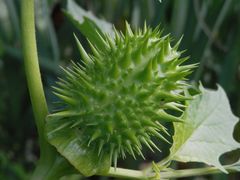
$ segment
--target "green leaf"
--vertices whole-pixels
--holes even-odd
[[[223,89],[219,86],[217,91],[209,90],[200,87],[202,94],[196,96],[192,101],[188,101],[188,107],[186,110],[184,115],[185,123],[174,123],[175,133],[173,137],[173,145],[170,150],[170,159],[183,162],[188,162],[192,161],[197,162],[202,162],[207,164],[212,165],[227,173],[219,161],[219,157],[223,154],[227,152],[235,149],[240,148],[240,144],[233,139],[233,133],[234,127],[238,121],[238,118],[232,114],[228,100],[226,95]]]
[[[67,3],[67,11],[64,12],[67,16],[72,22],[90,42],[94,44],[100,49],[104,47],[103,43],[101,39],[103,37],[99,36],[100,35],[107,34],[113,38],[114,34],[113,25],[105,21],[100,19],[95,16],[90,12],[85,10],[72,0],[68,0]]]
[[[48,140],[52,145],[56,147],[57,151],[69,161],[79,172],[85,176],[91,176],[96,174],[100,174],[104,175],[105,174],[109,171],[110,165],[111,165],[109,156],[103,156],[99,158],[97,153],[93,150],[91,150],[83,145],[84,137],[82,134],[79,134],[78,130],[70,127],[68,128],[61,128],[61,124],[62,125],[60,121],[66,120],[58,116],[54,116],[54,114],[47,116],[46,125],[46,132]]]

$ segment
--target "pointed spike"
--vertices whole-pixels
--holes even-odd
[[[149,129],[147,130],[155,136],[170,144],[170,142],[158,132],[153,128],[149,127],[151,128],[147,128]]]
[[[156,120],[156,125],[157,123],[159,127],[158,128],[162,131],[168,136],[170,136],[170,135],[167,130],[167,128],[162,125],[162,124],[157,121]]]
[[[74,67],[76,66],[73,67],[76,72],[77,72],[78,76],[79,76],[85,79],[85,80],[90,81],[90,77],[81,69],[78,67]]]
[[[70,85],[69,82],[68,82],[65,80],[61,78],[58,78],[59,81],[56,82],[57,85],[62,88],[68,90],[70,89],[69,86]]]
[[[122,158],[125,159],[126,157],[126,155],[123,148],[121,146],[120,150]]]
[[[120,32],[120,35],[123,40],[125,40],[125,36],[124,36],[123,32]]]
[[[175,59],[177,60],[173,62],[174,67],[175,66],[180,65],[189,59],[189,56],[186,57],[178,59]]]
[[[77,82],[76,83],[90,91],[94,92],[98,91],[94,88],[94,86],[90,84],[87,80],[81,77],[79,77]]]
[[[148,64],[145,68],[140,74],[140,78],[145,82],[147,82],[151,80],[153,76],[152,67],[152,60],[150,60]]]
[[[167,136],[171,136],[170,135],[167,130],[169,130],[167,128],[163,126],[160,122],[156,121],[154,122],[158,125],[157,126],[156,128],[160,130],[161,131],[163,131]]]
[[[84,63],[83,61],[81,65],[79,62],[75,62],[72,60],[71,59],[71,63],[74,70],[78,70],[84,72],[82,73],[86,73],[86,67],[82,65],[84,65]]]
[[[146,33],[148,28],[147,29],[147,24],[145,19],[144,24],[143,33]]]
[[[77,120],[74,124],[72,124],[70,128],[72,128],[76,127],[82,123],[84,121],[80,119],[81,120]]]
[[[115,145],[112,143],[110,145],[110,162],[112,163],[113,156],[114,148]]]
[[[184,110],[180,109],[178,106],[177,107],[175,102],[169,102],[171,103],[167,103],[163,105],[163,108],[175,110],[180,112],[184,112]]]
[[[139,65],[141,61],[141,58],[142,54],[140,50],[135,50],[132,56],[133,62],[137,65]]]
[[[92,52],[95,57],[100,57],[100,54],[97,48],[93,45],[89,39],[87,39]]]
[[[73,98],[57,93],[58,92],[53,92],[53,94],[54,94],[60,98],[61,99],[68,104],[72,105],[76,105],[79,103],[74,99]]]
[[[131,144],[129,140],[127,140],[126,143],[127,148],[130,153],[134,158],[136,161],[136,158],[133,150]]]
[[[51,131],[50,132],[49,134],[52,134],[65,128],[71,124],[73,122],[70,121],[68,122],[67,122],[63,124]]]
[[[191,85],[186,83],[187,82],[182,81],[178,81],[180,82],[177,82],[178,87],[182,89],[189,88],[193,87]],[[192,98],[194,97],[183,95],[190,98],[188,99],[190,100],[194,99]],[[186,107],[186,106],[185,105],[185,107]]]
[[[144,119],[141,120],[141,123],[146,126],[149,126],[156,127],[156,123],[149,119],[144,118]]]
[[[60,67],[62,70],[66,75],[66,76],[69,80],[74,79],[75,76],[70,72],[66,69],[61,66]]]
[[[126,134],[129,139],[135,144],[139,145],[140,147],[140,143],[138,139],[132,131],[128,130],[126,130]]]
[[[95,67],[93,68],[103,69],[104,65],[102,62],[102,57],[99,58],[99,57],[92,56],[90,55],[94,64],[95,64]]]
[[[57,81],[56,84],[61,88],[66,90],[70,90],[71,88],[70,89],[71,86],[68,81],[67,83],[65,80],[59,80],[61,81]],[[59,79],[59,78],[58,77],[58,79]]]
[[[77,44],[78,50],[79,50],[81,55],[83,59],[86,64],[92,63],[92,60],[91,59],[86,52],[78,39],[74,33],[74,37]]]
[[[177,107],[182,108],[186,108],[188,106],[178,103],[174,102],[171,104],[173,104]]]
[[[142,35],[142,30],[139,28],[137,31],[137,35],[139,36]]]
[[[156,36],[161,37],[162,33],[162,30],[160,30],[160,24],[158,25],[154,28],[153,32]]]
[[[181,66],[178,67],[178,72],[179,70],[182,71],[190,70],[197,67],[198,67],[199,63],[194,63],[196,64],[193,64]]]
[[[170,41],[170,37],[171,36],[167,35],[166,40],[163,44],[164,50],[164,54],[167,55],[170,53],[171,49]]]
[[[115,41],[117,46],[121,41],[121,38],[119,32],[115,29],[117,28],[113,27],[115,36]]]
[[[106,39],[110,48],[113,50],[116,48],[115,43],[111,37],[109,37],[111,36],[107,34],[106,37]]]
[[[96,34],[98,38],[99,38],[101,43],[102,43],[102,46],[98,48],[102,51],[105,51],[110,49],[110,48],[107,42],[105,37],[104,37],[97,31],[96,30]]]
[[[114,161],[113,159],[114,163],[114,168],[116,172],[117,163],[118,157],[118,153],[119,152],[115,151],[113,157],[114,155]]]
[[[153,128],[163,132],[167,135],[170,136],[168,132],[167,131],[167,130],[162,124],[157,121],[155,121],[153,125],[148,128]]]
[[[69,93],[69,92],[62,88],[57,87],[53,86],[52,85],[52,89],[56,92],[63,95],[68,95]]]
[[[98,151],[98,157],[101,153],[103,148],[104,142],[104,140],[100,140]]]
[[[146,33],[145,37],[146,36],[141,49],[142,53],[143,54],[147,54],[149,50],[149,38]]]
[[[177,101],[181,101],[190,100],[193,98],[188,97],[178,94],[174,94],[170,92],[162,92],[164,91],[160,92],[156,95],[156,98],[160,100],[160,102],[162,98],[163,99],[167,102],[170,101],[170,102],[172,101],[176,102]]]
[[[134,35],[128,22],[126,21],[125,20],[126,31],[126,35],[129,35],[127,36],[132,37]]]
[[[165,138],[165,137],[160,134],[159,133],[159,138],[168,143],[169,144],[170,144],[172,143]]]
[[[160,152],[162,151],[149,139],[147,139],[147,142],[153,147]]]
[[[77,66],[77,64],[71,59],[70,61],[73,66]]]
[[[128,125],[128,121],[125,115],[125,113],[124,115],[121,111],[117,111],[116,113],[117,117],[123,124],[127,126]]]
[[[144,137],[141,137],[141,141],[154,153],[154,151],[150,145],[149,144]]]
[[[165,60],[162,64],[163,66],[162,71],[164,72],[168,72],[170,69],[170,73],[173,68],[175,71],[176,67],[174,64],[174,62],[175,62],[177,58],[173,57],[174,58],[165,58]]]
[[[145,160],[145,157],[141,151],[141,149],[137,146],[135,146],[135,148],[140,156]]]
[[[52,114],[48,115],[48,117],[60,117],[58,118],[65,117],[80,116],[86,114],[86,112],[82,111],[81,112],[77,112],[69,110],[65,110],[57,112],[56,112]]]
[[[83,61],[83,65],[79,63],[77,61],[76,65],[77,63],[78,68],[82,70],[84,72],[86,72],[86,67],[84,65],[83,67],[84,63]]]
[[[172,72],[166,73],[166,78],[167,76],[170,80],[175,81],[182,80],[193,71],[189,70],[182,71],[181,69],[179,69],[173,73]]]
[[[78,77],[79,75],[74,69],[73,67],[70,68],[68,67],[66,68],[69,73],[71,73],[73,77]]]
[[[163,120],[171,122],[183,122],[184,120],[178,117],[176,117],[167,113],[163,110],[159,110],[157,113],[157,114],[159,117],[159,121]]]
[[[183,34],[174,46],[173,49],[173,50],[177,51],[179,47],[179,45],[180,45],[183,38]]]
[[[165,58],[165,50],[163,45],[161,45],[160,50],[160,51],[157,56],[158,63],[160,64],[164,62]],[[162,44],[162,43],[161,42],[161,44]]]
[[[98,126],[99,125],[98,122],[90,122],[85,124],[87,125],[85,126]]]
[[[120,135],[118,135],[117,138],[118,152],[120,152],[120,149],[122,145],[122,139]]]
[[[122,61],[120,62],[122,67],[124,68],[124,69],[129,67],[131,63],[131,53],[130,55],[131,48],[129,44],[129,42],[126,49],[126,52],[124,56],[123,57]]]
[[[88,146],[89,146],[91,142],[92,142],[101,136],[101,131],[100,130],[96,130],[89,141]]]
[[[156,58],[155,57],[152,61],[152,68],[155,72],[158,68],[158,59]]]

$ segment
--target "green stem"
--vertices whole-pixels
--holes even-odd
[[[34,0],[21,0],[21,20],[22,40],[22,44],[24,61],[26,77],[32,105],[35,120],[38,132],[39,137],[40,151],[40,159],[37,167],[33,176],[33,179],[40,179],[46,172],[50,166],[51,166],[55,159],[55,154],[54,150],[48,143],[45,138],[44,133],[44,127],[46,115],[48,114],[48,110],[43,88],[41,78],[38,60],[37,51],[35,32],[34,9]]]
[[[165,179],[178,178],[195,176],[199,176],[211,174],[215,174],[222,173],[218,168],[214,167],[205,167],[203,168],[187,169],[181,170],[163,171],[159,173],[159,177],[161,178],[157,178],[156,174],[153,172],[148,173],[144,170],[142,171],[138,170],[134,170],[119,168],[110,168],[110,170],[107,176],[120,178],[139,179],[155,179],[153,180],[161,179]],[[223,167],[230,173],[231,172],[237,172],[237,169],[239,169],[238,165],[227,165]]]
[[[115,168],[111,167],[107,175],[107,176],[121,178],[137,179],[146,179],[146,176],[142,171],[138,170],[134,170],[119,168]]]
[[[200,176],[212,174],[215,174],[224,173],[218,169],[214,167],[206,167],[204,168],[187,169],[183,170],[176,170],[169,172],[164,172],[160,173],[161,178],[163,179],[176,178],[189,177],[196,176]],[[231,166],[224,166],[227,171],[230,172],[238,172]]]

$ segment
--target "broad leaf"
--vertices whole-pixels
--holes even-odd
[[[209,90],[200,87],[202,94],[195,97],[191,102],[190,100],[184,116],[185,123],[174,123],[175,133],[173,137],[173,145],[170,151],[170,159],[183,162],[188,162],[192,161],[197,162],[202,162],[207,164],[212,165],[218,168],[224,172],[227,172],[223,167],[219,161],[219,157],[223,154],[227,152],[235,149],[240,148],[240,144],[236,142],[233,138],[233,133],[234,127],[238,121],[238,118],[233,115],[231,111],[229,103],[226,95],[223,89],[219,86],[217,91]]]
[[[56,147],[57,151],[71,163],[79,172],[85,176],[90,176],[96,174],[104,174],[108,172],[111,164],[110,161],[109,156],[105,156],[99,157],[97,153],[83,145],[84,136],[80,135],[77,129],[71,128],[72,127],[66,128],[61,127],[60,121],[67,121],[68,119],[57,116],[53,114],[47,117],[46,124],[46,133],[49,143]]]
[[[112,37],[113,37],[114,34],[113,25],[105,21],[100,19],[95,16],[90,12],[85,10],[72,0],[68,0],[67,5],[67,11],[65,12],[67,16],[72,22],[81,32],[88,40],[94,44],[100,49],[104,47],[102,43],[101,36],[98,35],[101,34],[99,35],[107,34]]]

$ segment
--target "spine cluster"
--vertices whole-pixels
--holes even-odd
[[[56,128],[55,131],[61,131],[65,129],[76,131],[76,139],[81,138],[81,142],[87,147],[95,150],[99,157],[107,154],[116,167],[118,157],[125,158],[128,153],[135,158],[137,154],[143,157],[142,150],[143,145],[147,146],[150,150],[161,150],[152,142],[152,137],[157,137],[164,141],[168,140],[164,137],[169,134],[164,126],[164,122],[182,122],[180,117],[169,114],[167,110],[173,110],[182,112],[183,107],[182,102],[188,99],[182,92],[188,85],[185,78],[192,70],[197,65],[181,65],[189,58],[181,58],[181,52],[177,51],[180,41],[173,47],[169,44],[171,40],[169,35],[163,37],[159,28],[153,29],[145,27],[144,30],[132,31],[128,24],[126,24],[126,34],[116,31],[114,39],[107,36],[100,36],[104,47],[100,49],[89,42],[93,54],[87,54],[76,37],[76,41],[82,58],[82,62],[78,64],[72,63],[71,68],[63,69],[65,78],[59,80],[54,88],[54,92],[61,100],[63,109],[55,114],[60,116],[61,127]]]

